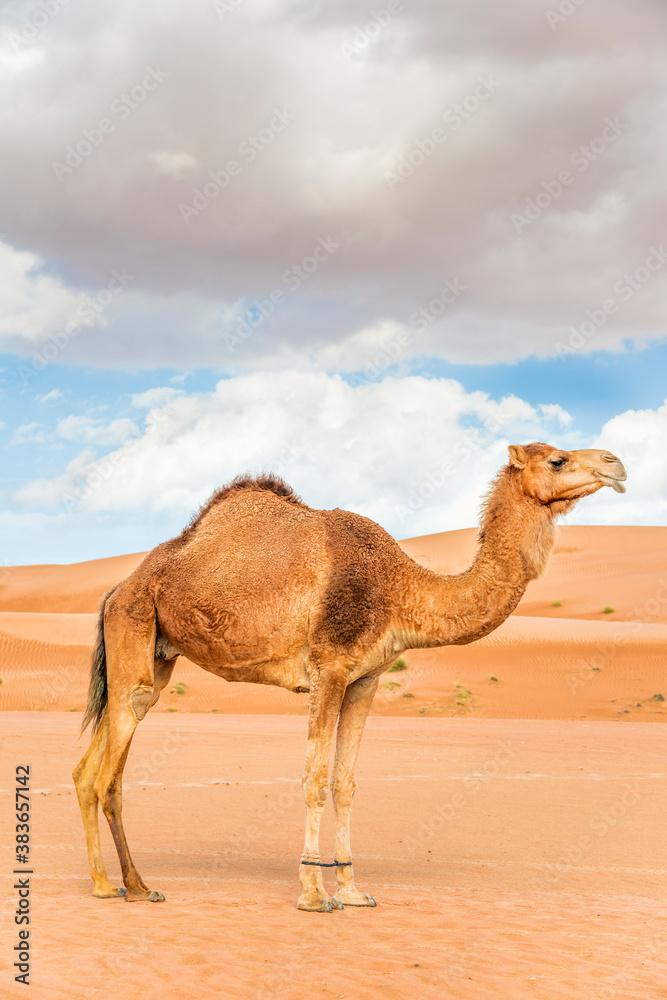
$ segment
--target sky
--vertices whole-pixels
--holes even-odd
[[[667,58],[667,7],[659,0],[504,0],[389,0],[376,3],[251,0],[52,2],[0,6],[0,126],[3,142],[0,194],[0,565],[70,562],[147,549],[179,532],[208,494],[240,472],[277,471],[314,507],[344,507],[373,518],[398,538],[474,525],[485,486],[506,460],[508,444],[542,440],[563,448],[602,447],[620,454],[629,472],[627,495],[602,490],[568,515],[568,523],[667,524],[667,230]]]

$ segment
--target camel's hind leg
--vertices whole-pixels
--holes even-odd
[[[117,849],[128,901],[164,901],[162,893],[151,891],[142,880],[132,860],[122,822],[122,776],[134,731],[155,699],[154,682],[154,658],[156,631],[154,606],[144,607],[134,595],[130,613],[126,605],[114,594],[106,606],[105,623],[106,665],[108,692],[108,731],[99,771],[94,786],[106,817]]]
[[[108,717],[106,711],[99,727],[81,761],[73,773],[73,777],[81,810],[86,837],[91,876],[94,882],[93,895],[99,898],[126,896],[125,888],[117,888],[109,881],[102,857],[98,819],[98,796],[95,785],[100,769],[107,739],[108,725]],[[169,660],[155,660],[153,694],[149,708],[156,703],[162,690],[170,680],[177,657]]]
[[[356,889],[353,871],[349,829],[352,800],[356,786],[355,773],[357,757],[366,720],[378,683],[378,678],[365,677],[358,680],[347,688],[339,717],[335,759],[332,780],[332,791],[336,820],[335,858],[339,862],[347,862],[344,866],[336,868],[338,888],[334,899],[345,905],[366,906],[376,906],[373,897]]]
[[[98,774],[107,737],[107,718],[105,714],[98,729],[81,761],[73,773],[74,781],[84,824],[91,875],[94,882],[93,895],[99,898],[125,896],[125,889],[116,887],[109,881],[102,857],[98,821],[98,797],[94,787],[94,782]]]

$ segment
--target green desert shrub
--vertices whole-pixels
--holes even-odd
[[[403,657],[399,657],[395,662],[388,670],[387,672],[396,672],[403,671],[407,669],[408,665],[406,661]]]

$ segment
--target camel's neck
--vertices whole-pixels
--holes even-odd
[[[441,575],[420,567],[414,567],[408,587],[405,627],[408,648],[468,643],[489,633],[505,620],[516,607],[530,581],[540,575],[550,554],[554,538],[554,509],[532,501],[520,490],[516,474],[509,466],[500,474],[491,491],[484,510],[480,532],[480,546],[474,561],[465,572],[451,576]]]

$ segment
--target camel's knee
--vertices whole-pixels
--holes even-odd
[[[129,700],[133,714],[137,722],[142,721],[151,705],[157,701],[157,697],[154,698],[154,694],[153,687],[141,686],[136,688],[130,693]]]
[[[106,716],[79,763],[71,774],[77,787],[92,783],[99,770],[103,753],[106,745]]]
[[[357,785],[356,780],[334,780],[332,787],[332,792],[334,803],[336,808],[350,808]]]
[[[91,769],[86,767],[88,762],[85,756],[72,772],[72,776],[74,783],[77,788],[80,788],[85,785],[93,783],[94,777],[91,773]]]
[[[329,791],[329,787],[326,778],[313,777],[304,779],[303,784],[304,799],[307,807],[316,809],[323,808]]]
[[[116,814],[120,811],[121,801],[117,779],[115,777],[111,782],[107,781],[95,782],[94,788],[100,804],[107,819]]]

